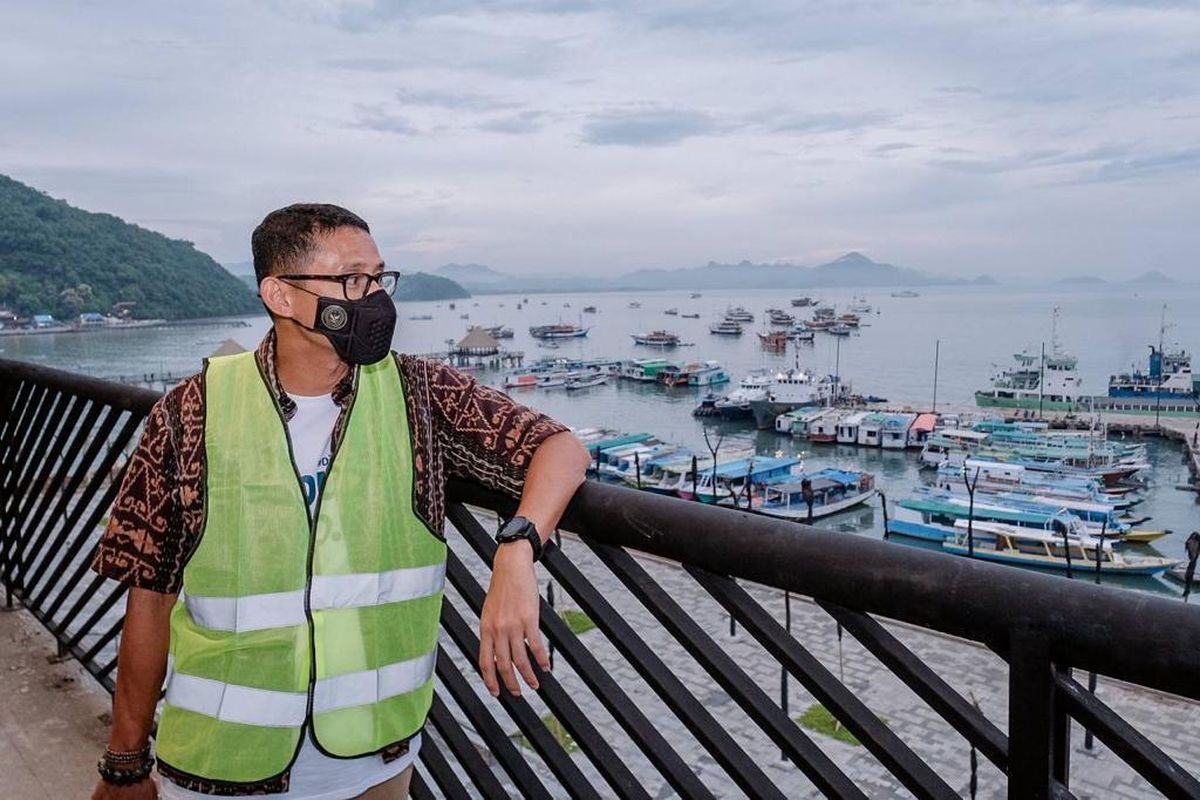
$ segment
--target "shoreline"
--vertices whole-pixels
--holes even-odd
[[[130,330],[143,330],[174,327],[204,327],[208,326],[231,327],[251,327],[244,317],[207,317],[194,319],[176,320],[157,319],[145,320],[136,320],[131,322],[112,325],[78,326],[56,326],[45,328],[0,329],[0,337],[16,337],[46,335],[68,335]]]

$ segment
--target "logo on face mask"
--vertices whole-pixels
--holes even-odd
[[[348,315],[345,309],[341,306],[335,305],[325,307],[321,314],[321,322],[324,327],[331,331],[339,331],[344,328],[348,320]]]

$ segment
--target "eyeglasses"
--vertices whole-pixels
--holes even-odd
[[[278,275],[274,277],[286,280],[314,280],[333,281],[341,283],[345,300],[352,301],[363,299],[371,290],[372,283],[377,284],[390,296],[394,294],[401,273],[397,271],[385,271],[380,273],[309,274],[294,274]]]

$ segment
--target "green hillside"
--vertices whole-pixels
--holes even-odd
[[[245,284],[187,241],[174,240],[106,214],[83,211],[0,174],[0,305],[20,314],[51,313],[64,320],[85,312],[109,313],[117,302],[133,302],[133,317],[178,319],[241,314],[262,310],[258,300]]]

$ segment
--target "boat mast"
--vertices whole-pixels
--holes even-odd
[[[1156,398],[1155,411],[1155,426],[1159,426],[1162,395],[1162,387],[1165,381],[1164,344],[1166,326],[1165,317],[1167,306],[1164,302],[1162,307],[1160,319],[1160,327],[1159,350],[1158,355],[1160,367],[1159,368],[1159,382],[1155,387]]]

